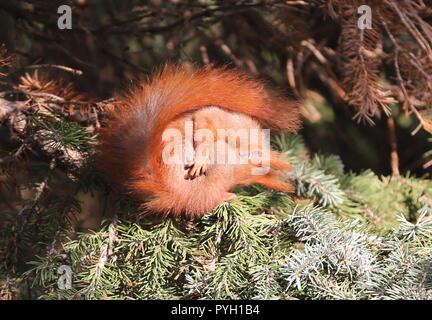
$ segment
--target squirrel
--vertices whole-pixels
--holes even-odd
[[[166,65],[149,81],[142,81],[117,101],[116,107],[109,111],[107,125],[101,129],[96,154],[96,164],[106,175],[111,185],[119,187],[138,201],[143,212],[152,212],[162,215],[184,216],[192,218],[198,217],[213,210],[218,205],[236,197],[233,191],[236,187],[258,184],[280,191],[292,192],[292,185],[282,174],[292,167],[282,159],[281,154],[270,149],[270,143],[266,143],[266,130],[296,132],[300,126],[298,106],[296,102],[284,98],[275,91],[268,89],[260,82],[235,69],[204,67],[192,72],[184,67]],[[216,161],[220,149],[226,153]],[[246,137],[238,131],[255,133]],[[227,160],[227,155],[234,155],[231,162]]]

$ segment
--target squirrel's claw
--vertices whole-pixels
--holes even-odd
[[[194,161],[185,165],[185,169],[189,169],[185,176],[185,179],[189,180],[190,179],[191,180],[202,175],[206,175],[208,167],[207,166],[207,159],[198,159]]]
[[[192,159],[192,161],[185,164],[184,167],[185,170],[188,169],[192,168],[194,165],[195,163]]]

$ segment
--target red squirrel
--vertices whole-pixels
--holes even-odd
[[[149,81],[142,82],[120,99],[117,107],[110,111],[108,125],[100,130],[97,152],[97,165],[106,175],[113,186],[119,186],[140,202],[142,211],[177,216],[198,217],[212,210],[218,205],[236,197],[232,191],[237,187],[258,184],[281,191],[292,192],[292,185],[282,176],[284,171],[290,169],[290,165],[283,160],[278,152],[271,150],[264,137],[267,130],[295,132],[299,126],[299,111],[296,103],[283,98],[274,91],[265,88],[263,84],[236,70],[205,67],[191,73],[184,67],[166,66]],[[268,169],[261,172],[257,169],[265,169],[263,153],[268,153]],[[243,133],[253,132],[248,136],[237,135],[241,128]],[[234,161],[227,161],[227,154],[234,155]],[[219,150],[227,153],[217,160]],[[175,139],[176,133],[181,138]]]

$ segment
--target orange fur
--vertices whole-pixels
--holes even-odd
[[[175,128],[184,134],[185,121],[193,121],[194,131],[205,127],[213,132],[219,129],[241,128],[261,130],[267,128],[276,131],[284,130],[293,133],[299,128],[299,112],[296,104],[267,89],[259,82],[251,79],[239,72],[222,68],[216,69],[204,68],[190,74],[185,69],[168,66],[155,76],[151,82],[143,82],[134,89],[120,101],[118,108],[111,111],[111,120],[105,128],[101,130],[97,156],[97,165],[105,172],[112,184],[124,187],[129,193],[142,202],[142,209],[163,214],[184,215],[194,217],[210,211],[219,204],[233,197],[231,192],[235,187],[258,183],[279,190],[290,191],[289,183],[282,181],[279,170],[286,170],[290,165],[280,159],[279,153],[271,150],[270,172],[263,176],[251,175],[252,164],[211,164],[201,167],[200,162],[195,153],[194,162],[189,168],[185,168],[186,163],[166,165],[162,160],[162,153],[167,144],[162,141],[162,133],[169,128]],[[194,152],[201,151],[206,154],[207,142],[194,140]]]

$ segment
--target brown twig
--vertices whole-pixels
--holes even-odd
[[[49,68],[53,68],[58,69],[71,73],[75,75],[82,75],[83,73],[84,72],[78,69],[75,69],[65,66],[54,64],[38,64],[36,65],[30,65],[25,67],[28,69]]]
[[[398,176],[400,175],[399,168],[399,158],[397,148],[397,142],[395,124],[393,117],[389,116],[391,117],[387,117],[388,138],[391,150],[390,153],[390,164],[393,176]]]

